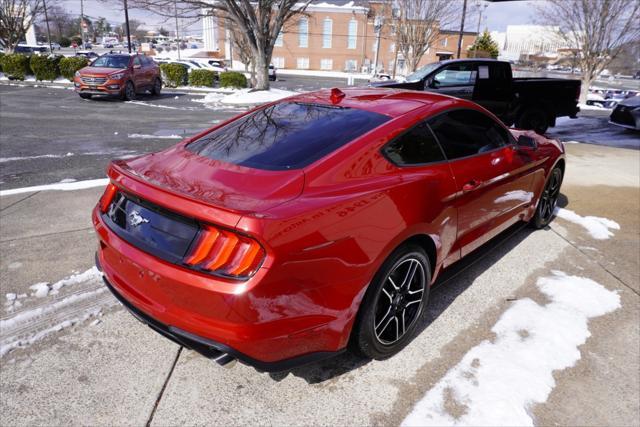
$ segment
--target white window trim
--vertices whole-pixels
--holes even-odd
[[[323,21],[322,47],[323,48],[331,49],[332,45],[332,33],[333,21],[332,19],[327,17]],[[327,33],[327,23],[328,25],[328,29],[329,31]]]
[[[358,26],[358,22],[355,18],[351,18],[349,21],[348,26],[347,47],[349,49],[357,49],[357,42]],[[353,28],[354,30],[352,35],[351,31],[351,23],[355,24]],[[353,41],[353,47],[351,44],[352,39]]]
[[[282,47],[283,45],[284,32],[283,34],[282,30],[277,37],[274,44],[274,47]]]
[[[309,33],[309,20],[304,17],[299,20],[298,26],[299,32],[298,40],[298,44],[300,48],[308,48],[309,42],[308,43]],[[306,25],[306,30],[304,33],[302,30],[302,25],[303,21]],[[303,42],[304,39],[304,44]]]

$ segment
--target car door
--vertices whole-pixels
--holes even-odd
[[[133,79],[136,90],[140,90],[147,87],[148,83],[145,77],[145,70],[143,69],[141,60],[139,55],[135,55],[133,59],[132,72]]]
[[[512,77],[509,63],[500,62],[487,62],[485,63],[478,63],[477,70],[477,77],[472,100],[490,111],[502,119],[505,119],[508,114],[513,98]]]
[[[454,63],[446,66],[436,71],[430,78],[427,85],[427,90],[456,97],[463,99],[471,100],[473,96],[477,73],[477,67],[475,62],[465,62]]]
[[[533,160],[520,156],[508,137],[506,128],[489,116],[477,110],[469,109],[454,109],[441,114],[429,120],[429,125],[442,147],[451,167],[457,186],[456,206],[458,219],[457,234],[457,246],[464,256],[519,219],[519,216],[532,201],[530,165]]]
[[[438,248],[438,259],[442,259],[446,265],[459,260],[459,251],[451,251],[456,239],[456,221],[457,210],[455,206],[456,184],[450,167],[438,143],[426,124],[423,120],[385,145],[382,151],[383,155],[392,163],[399,167],[404,189],[402,199],[397,201],[399,205],[409,203],[414,207],[405,214],[413,217],[405,217],[406,224],[423,224],[430,229],[421,232],[433,233],[439,237]]]

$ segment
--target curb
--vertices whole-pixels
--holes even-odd
[[[0,80],[0,86],[12,86],[25,87],[48,88],[55,87],[73,89],[73,83],[44,81],[31,81],[9,80]],[[174,93],[193,93],[202,94],[213,93],[207,88],[174,88],[162,87],[163,92]]]

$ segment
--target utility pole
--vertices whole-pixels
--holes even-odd
[[[178,1],[174,0],[175,21],[176,26],[176,30],[177,48],[178,60],[180,60],[180,45],[178,20],[178,13],[177,2]]]
[[[53,55],[53,50],[51,40],[50,28],[48,18],[48,16],[46,4],[46,0],[43,0],[43,5],[45,17],[46,24],[47,30],[47,36],[50,49],[50,51]]]
[[[482,2],[482,0],[478,0],[476,4],[479,13],[477,29],[477,36],[479,36],[482,19],[483,11],[487,9],[488,4]],[[477,49],[473,49],[473,57],[476,58],[477,56]]]
[[[127,0],[124,0],[125,23],[127,39],[128,51],[130,55],[132,52],[131,44],[130,29],[128,11],[128,5]]]
[[[464,27],[465,19],[467,4],[467,0],[464,0],[463,4],[463,8],[460,27],[458,44],[457,51],[457,56],[458,60],[460,58],[463,39]]]
[[[375,17],[374,24],[374,28],[376,32],[376,50],[374,60],[374,64],[373,75],[375,76],[377,73],[377,67],[379,58],[380,44],[380,40],[382,25],[382,19],[379,15]]]
[[[82,47],[84,48],[85,43],[84,32],[84,23],[85,25],[84,19],[84,15],[83,0],[80,0],[81,10],[81,16],[80,29],[81,35]]]

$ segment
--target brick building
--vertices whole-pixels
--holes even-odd
[[[402,54],[396,51],[395,36],[391,19],[385,17],[384,6],[389,3],[372,1],[357,3],[352,1],[332,0],[331,3],[312,2],[307,8],[305,14],[298,16],[286,23],[275,45],[271,61],[276,68],[340,71],[369,72],[373,70],[377,55],[378,70],[393,73],[402,74],[406,72]],[[229,31],[224,28],[224,21],[213,17],[203,19],[204,48],[221,58],[230,59],[232,49]],[[440,30],[437,39],[420,61],[420,65],[454,57],[457,51],[458,31]],[[461,57],[466,57],[466,50],[476,40],[477,32],[464,32]],[[376,29],[376,23],[381,25],[379,50]],[[239,59],[233,53],[234,60]]]

